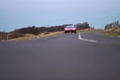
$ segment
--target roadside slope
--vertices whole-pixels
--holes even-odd
[[[109,29],[106,29],[103,31],[102,32],[103,35],[112,36],[120,36],[120,28],[113,28]]]

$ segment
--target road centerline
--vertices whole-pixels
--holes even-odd
[[[78,39],[80,40],[90,42],[96,42],[98,41],[94,40],[82,38],[80,33],[79,32]]]

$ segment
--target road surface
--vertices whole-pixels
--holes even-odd
[[[30,40],[16,41],[0,42],[0,80],[120,80],[120,38],[118,37],[105,37],[93,32],[89,32],[91,33],[81,33],[76,34],[72,33],[64,34],[54,37],[42,38]]]

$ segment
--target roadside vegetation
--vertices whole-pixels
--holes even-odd
[[[120,28],[109,28],[111,29],[106,29],[101,32],[103,35],[108,36],[120,36]]]
[[[86,29],[77,30],[77,33],[82,32],[95,32],[97,30],[95,29],[88,29],[90,28]]]
[[[53,37],[59,35],[63,33],[63,31],[59,31],[55,32],[45,33],[38,34],[40,35],[27,34],[26,34],[22,37],[21,37],[10,39],[8,41],[21,40],[30,40],[36,38],[49,37]]]
[[[17,29],[13,31],[7,33],[5,32],[1,32],[0,35],[0,41],[7,40],[9,41],[14,40],[26,40],[35,38],[48,37],[55,36],[59,35],[63,33],[65,27],[69,25],[72,25],[70,24],[66,24],[62,25],[55,26],[45,27],[43,26],[39,27],[33,26],[21,28],[22,29]],[[84,30],[87,29],[91,29],[91,28],[88,23],[89,22],[86,22],[82,23],[78,23],[74,25],[77,29],[78,31],[84,29]]]
[[[104,35],[109,36],[120,36],[120,26],[119,21],[119,20],[106,25],[104,29],[104,31],[100,32]]]

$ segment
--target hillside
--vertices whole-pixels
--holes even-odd
[[[109,28],[111,29],[106,29],[103,31],[102,32],[103,35],[114,36],[120,36],[120,28]]]
[[[119,21],[119,20],[106,25],[104,31],[102,31],[103,36],[104,35],[113,36],[120,36],[120,26]]]

